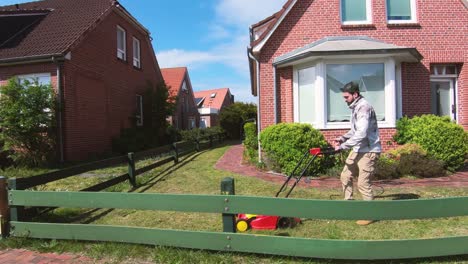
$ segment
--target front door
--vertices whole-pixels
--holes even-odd
[[[456,120],[456,96],[454,86],[454,79],[448,78],[442,78],[438,79],[431,79],[431,110],[432,114],[440,116],[449,116],[452,120]]]

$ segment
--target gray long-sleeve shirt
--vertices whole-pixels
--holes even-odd
[[[352,110],[351,129],[339,139],[344,142],[340,145],[340,149],[348,149],[353,148],[353,152],[373,152],[380,153],[382,149],[378,130],[376,114],[373,108],[363,97],[359,97],[349,106]]]

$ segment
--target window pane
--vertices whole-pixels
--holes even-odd
[[[299,101],[299,123],[313,123],[315,120],[314,110],[315,94],[314,84],[315,80],[315,67],[309,67],[311,68],[302,69],[298,71],[298,79]]]
[[[341,88],[348,82],[353,81],[359,84],[361,94],[374,108],[379,121],[385,120],[385,89],[384,63],[372,63],[368,64],[328,64],[326,68],[327,72],[327,122],[341,122],[350,120],[351,111],[345,102],[342,96]]]
[[[342,20],[345,21],[365,21],[367,20],[366,13],[366,0],[342,0]]]
[[[410,1],[412,0],[387,0],[387,5],[388,19],[391,20],[411,20],[411,6]]]

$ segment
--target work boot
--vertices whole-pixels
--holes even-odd
[[[374,220],[359,220],[355,223],[362,226],[365,226],[370,224],[374,222]]]

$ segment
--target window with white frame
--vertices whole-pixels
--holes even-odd
[[[17,78],[20,83],[20,84],[24,82],[24,80],[28,80],[30,83],[34,83],[37,79],[38,84],[41,85],[50,85],[51,83],[51,74],[49,73],[36,73],[34,74],[18,75]]]
[[[137,68],[141,68],[140,53],[140,42],[137,38],[133,37],[133,66]]]
[[[126,31],[122,28],[119,26],[117,26],[117,57],[122,60],[126,61]]]
[[[143,96],[139,95],[136,95],[136,112],[135,116],[136,120],[136,125],[139,126],[143,126]]]
[[[416,23],[416,4],[415,0],[386,0],[387,16],[388,23]]]
[[[347,83],[351,81],[359,83],[362,96],[374,107],[380,127],[394,127],[397,115],[397,106],[401,99],[397,98],[396,79],[396,71],[395,60],[388,59],[341,60],[326,60],[315,63],[311,63],[295,66],[293,79],[294,83],[294,121],[296,122],[312,124],[315,128],[324,129],[348,129],[351,115],[351,111],[344,100],[340,89]]]
[[[341,0],[341,20],[343,25],[364,24],[372,24],[372,19],[371,0]]]
[[[359,84],[360,92],[363,97],[373,106],[377,116],[378,121],[385,121],[385,89],[384,63],[354,63],[352,64],[326,64],[326,71],[327,103],[327,122],[343,122],[350,121],[350,109],[343,101],[342,92],[340,89],[347,83],[352,81]]]

